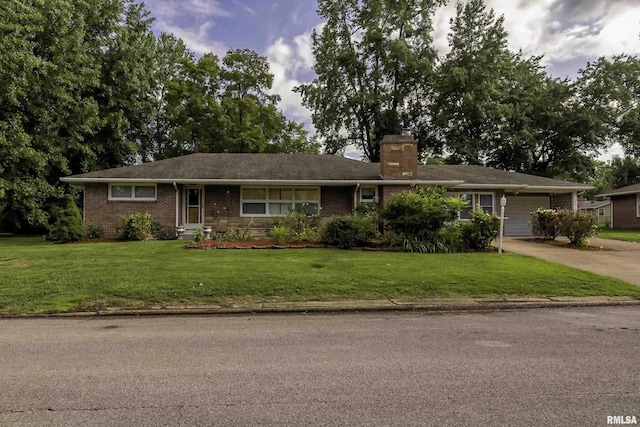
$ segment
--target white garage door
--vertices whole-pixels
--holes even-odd
[[[507,198],[507,204],[505,208],[505,215],[508,219],[505,224],[505,235],[510,236],[527,236],[532,235],[530,222],[531,218],[530,213],[541,207],[546,208],[550,207],[550,196],[512,196]]]

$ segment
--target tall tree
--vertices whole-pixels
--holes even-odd
[[[307,133],[303,126],[287,119],[277,107],[279,96],[268,93],[273,81],[267,59],[250,50],[230,50],[221,61],[213,54],[206,54],[196,60],[188,55],[181,58],[180,63],[167,82],[167,89],[162,101],[167,131],[157,136],[164,140],[155,144],[158,149],[153,158],[163,158],[196,152],[318,152],[318,145],[308,140]]]
[[[451,50],[438,66],[434,80],[434,96],[430,108],[430,120],[425,128],[430,138],[434,153],[446,156],[447,162],[486,165],[504,169],[568,179],[587,180],[593,172],[593,165],[590,158],[604,146],[603,139],[607,133],[602,110],[597,104],[581,97],[576,85],[567,80],[554,79],[548,76],[540,64],[541,57],[525,58],[521,52],[514,53],[508,49],[503,17],[496,17],[494,11],[486,8],[484,0],[470,0],[457,3],[457,13],[453,19],[449,41]]]
[[[585,69],[580,70],[580,77],[577,82],[581,97],[591,104],[597,107],[603,117],[606,117],[606,121],[610,131],[609,136],[610,142],[619,142],[624,148],[628,154],[640,155],[640,57],[627,55],[616,55],[611,60],[603,57],[594,62],[588,63]]]
[[[356,144],[370,161],[379,161],[379,143],[386,133],[398,133],[402,126],[411,126],[413,119],[410,113],[421,110],[414,105],[428,92],[429,77],[436,54],[432,46],[432,16],[437,6],[443,4],[445,0],[372,0],[364,2],[356,0],[319,0],[318,13],[326,22],[321,31],[313,33],[313,49],[316,62],[314,68],[317,78],[296,88],[303,98],[303,104],[312,110],[312,120],[317,132],[324,140],[325,150],[330,153],[338,153],[350,144]]]
[[[448,36],[450,51],[439,65],[434,80],[435,98],[430,106],[432,121],[432,144],[436,152],[445,152],[449,154],[448,161],[454,163],[485,164],[492,148],[498,138],[501,122],[504,115],[503,102],[508,86],[504,79],[511,71],[518,58],[507,49],[507,34],[503,26],[504,16],[496,17],[493,9],[487,10],[483,0],[471,0],[457,3],[455,17],[451,19],[451,31]]]
[[[49,224],[46,205],[64,193],[57,179],[61,176],[111,166],[118,166],[135,158],[140,134],[146,131],[144,125],[151,113],[151,69],[148,50],[153,51],[154,38],[149,27],[149,21],[142,7],[131,0],[53,0],[45,2],[34,0],[8,0],[0,3],[0,91],[0,221],[10,227],[32,226],[41,227]]]

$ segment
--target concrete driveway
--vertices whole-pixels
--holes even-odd
[[[530,242],[519,238],[508,237],[504,239],[503,246],[504,251],[531,256],[545,260],[562,264],[587,271],[615,278],[640,286],[640,243],[627,242],[608,239],[595,238],[590,240],[590,246],[602,247],[601,251],[590,251],[559,247],[551,245]]]

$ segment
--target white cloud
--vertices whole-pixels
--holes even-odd
[[[640,32],[640,4],[634,0],[601,1],[579,0],[553,0],[521,1],[487,0],[487,9],[493,8],[497,16],[504,15],[504,26],[508,34],[509,48],[514,51],[521,49],[527,55],[544,55],[544,63],[569,60],[582,57],[597,57],[621,53],[640,54],[640,42],[638,36]],[[441,8],[434,18],[434,43],[441,56],[450,51],[446,36],[450,29],[449,19],[455,16],[455,2],[449,2],[446,6]]]
[[[266,50],[266,56],[270,66],[270,70],[274,75],[274,82],[271,92],[277,94],[281,97],[280,106],[286,115],[298,121],[304,121],[310,129],[311,112],[306,108],[302,106],[302,99],[300,94],[293,92],[294,87],[304,83],[302,76],[311,72],[315,60],[313,55],[311,38],[312,30],[296,36],[291,40],[280,37],[270,44]],[[322,25],[318,25],[315,30],[320,30]]]
[[[224,55],[228,49],[228,47],[221,43],[209,39],[207,33],[214,24],[210,21],[206,22],[195,29],[186,29],[174,26],[158,19],[155,24],[156,28],[163,32],[170,33],[183,40],[185,44],[190,50],[199,55],[211,52],[220,57],[224,56]]]
[[[232,17],[231,13],[221,7],[218,1],[214,0],[155,0],[146,4],[149,9],[153,11],[154,16],[160,18],[174,18],[182,16],[186,14],[208,17]]]

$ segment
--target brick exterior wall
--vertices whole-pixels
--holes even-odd
[[[403,186],[379,186],[379,193],[380,209],[386,205],[393,195],[399,193],[407,191],[410,192],[416,192],[417,188],[407,185]]]
[[[355,186],[349,187],[321,187],[321,217],[325,217],[338,216],[348,214],[353,211],[353,205]]]
[[[234,217],[240,217],[240,186],[206,186],[204,199],[205,203],[205,217],[225,216]]]
[[[380,173],[384,179],[410,180],[417,179],[417,143],[412,136],[404,135],[386,135],[380,143]]]
[[[612,205],[613,228],[616,229],[640,228],[640,219],[637,215],[636,196],[635,194],[621,196],[611,197]]]
[[[157,201],[108,201],[108,184],[87,183],[85,187],[84,204],[84,227],[95,226],[102,231],[104,238],[117,238],[118,230],[123,226],[122,216],[144,213],[150,213],[154,220],[169,230],[175,230],[175,190],[171,184],[157,184]]]
[[[551,209],[564,209],[571,210],[573,209],[572,198],[572,193],[567,193],[565,194],[555,194],[551,196]]]

